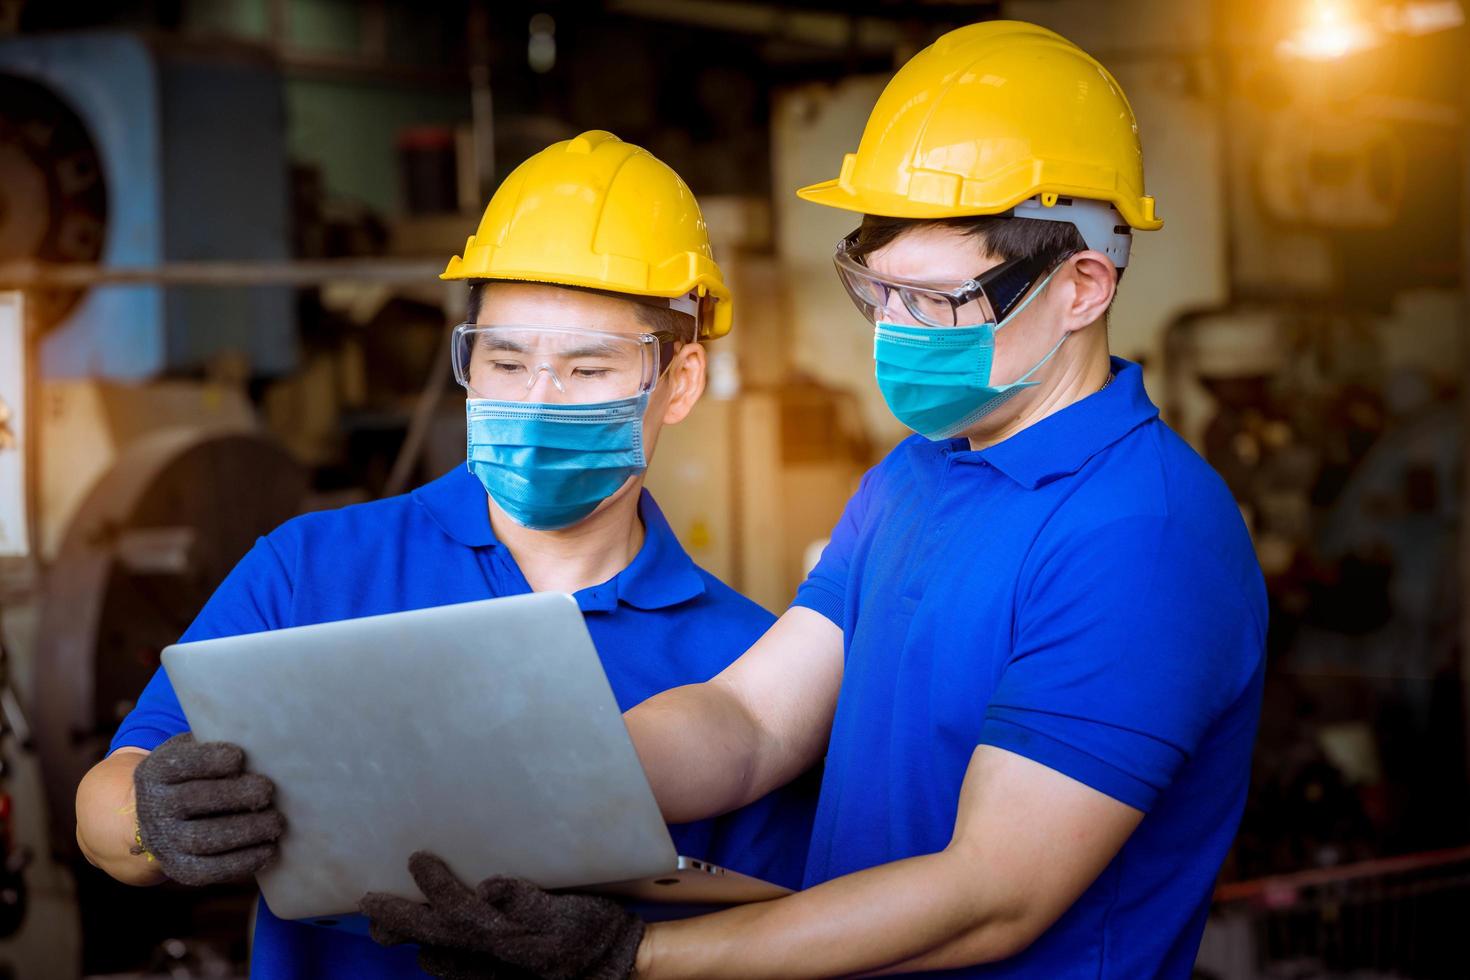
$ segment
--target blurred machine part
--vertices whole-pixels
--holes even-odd
[[[178,638],[222,579],[259,536],[301,511],[308,486],[304,469],[272,441],[254,432],[196,426],[155,427],[120,446],[105,470],[91,476],[83,498],[68,521],[39,598],[39,628],[33,657],[36,734],[49,809],[51,854],[72,865],[81,902],[85,973],[108,972],[135,966],[171,935],[219,935],[222,942],[238,942],[253,899],[252,887],[203,896],[169,889],[128,890],[87,865],[75,848],[72,803],[78,781],[104,753],[113,732],[159,664],[159,652]],[[102,431],[118,410],[104,398],[78,400],[76,410]]]
[[[45,561],[56,559],[79,506],[100,478],[120,462],[132,444],[155,430],[180,427],[209,431],[247,432],[256,429],[255,414],[241,385],[218,382],[162,381],[140,384],[110,381],[56,380],[41,382],[36,404],[36,434],[39,447],[37,552]]]
[[[677,536],[697,563],[760,604],[777,613],[787,608],[806,572],[806,552],[811,544],[828,536],[871,459],[856,397],[810,379],[792,378],[780,386],[749,389],[730,401],[706,398],[682,423],[664,428],[647,483]]]
[[[1220,402],[1209,386],[1239,380],[1270,378],[1283,368],[1286,352],[1280,343],[1279,314],[1272,309],[1208,309],[1185,314],[1170,328],[1165,348],[1164,410],[1174,428],[1195,447],[1203,444],[1205,431],[1219,409]]]
[[[23,299],[20,293],[0,293],[0,557],[25,557],[30,551],[28,456],[31,450],[26,441],[28,397],[25,319]]]
[[[48,560],[40,595],[41,629],[34,663],[40,744],[50,783],[63,794],[100,755],[108,737],[156,665],[158,651],[178,638],[213,589],[259,535],[299,512],[308,488],[303,467],[259,430],[244,392],[225,385],[179,381],[131,385],[105,381],[43,384],[37,429],[41,446],[40,551]],[[52,817],[70,826],[70,801],[57,795]],[[70,851],[69,834],[57,831],[61,850]]]
[[[0,560],[28,558],[30,551],[29,488],[27,478],[27,369],[24,298],[18,293],[0,293]],[[16,833],[14,799],[9,785],[12,769],[7,746],[0,745],[0,938],[11,936],[21,928],[27,911],[29,886],[23,873],[30,853]],[[24,748],[30,748],[30,727],[16,694],[9,646],[0,630],[0,740],[10,736]]]
[[[34,474],[33,556],[45,564],[41,582],[7,599],[5,624],[32,622],[8,648],[25,701],[35,707],[37,756],[19,760],[26,795],[15,799],[26,844],[52,859],[32,872],[46,886],[47,909],[29,917],[46,923],[20,932],[13,947],[22,962],[57,964],[75,955],[86,974],[131,970],[153,961],[171,937],[192,936],[203,956],[241,961],[254,890],[246,887],[206,895],[166,888],[137,891],[115,883],[79,858],[73,834],[72,802],[79,777],[104,753],[111,733],[157,665],[158,651],[178,636],[225,575],[256,538],[302,510],[308,482],[303,467],[258,427],[246,392],[243,359],[220,356],[208,368],[219,380],[94,381],[41,379],[31,400],[30,437],[39,451]],[[13,908],[7,896],[25,892],[6,884],[10,860],[0,866],[0,929]],[[37,927],[60,937],[53,952],[38,949]],[[79,930],[55,917],[80,912],[80,949],[67,941]],[[11,681],[7,665],[0,704]]]
[[[1462,422],[1456,394],[1464,309],[1453,290],[1401,293],[1390,317],[1315,304],[1261,304],[1182,316],[1169,334],[1166,414],[1225,478],[1251,527],[1271,598],[1267,688],[1253,789],[1233,858],[1232,876],[1271,874],[1459,843],[1458,821],[1448,815],[1463,805],[1462,714],[1457,646]]]
[[[1399,133],[1386,122],[1343,115],[1324,117],[1323,112],[1280,111],[1270,120],[1258,163],[1257,180],[1262,202],[1271,218],[1285,224],[1304,227],[1362,229],[1386,228],[1396,222],[1404,203],[1408,164],[1407,150]]]
[[[282,260],[289,257],[289,192],[281,77],[272,61],[253,47],[211,45],[206,49],[124,33],[72,33],[0,39],[0,261],[95,262],[141,268],[172,260]],[[109,377],[135,379],[199,368],[222,350],[245,351],[255,374],[280,374],[294,363],[294,313],[289,290],[281,287],[172,288],[144,287],[44,294],[37,299],[42,373],[48,377]]]
[[[1370,860],[1335,868],[1317,869],[1221,886],[1192,976],[1197,980],[1398,980],[1456,980],[1464,976],[1463,910],[1470,895],[1470,848],[1458,847]]]
[[[1463,64],[1463,35],[1441,29],[1418,31],[1387,23],[1409,8],[1399,3],[1304,2],[1262,6],[1241,0],[1216,0],[1216,45],[1232,54],[1218,59],[1219,101],[1227,158],[1226,215],[1229,224],[1232,297],[1239,299],[1341,301],[1386,313],[1396,293],[1413,287],[1454,285],[1460,230],[1452,218],[1463,188],[1463,108],[1457,96]],[[1371,44],[1350,43],[1351,32],[1371,28],[1379,37]],[[1295,38],[1285,51],[1278,42],[1288,34]],[[1443,5],[1462,17],[1459,4]]]
[[[84,123],[57,95],[43,85],[12,74],[0,75],[0,103],[5,109],[0,121],[0,187],[4,188],[4,207],[0,209],[0,258],[10,261],[29,259],[50,262],[96,262],[102,255],[108,212],[108,190],[98,149]],[[61,322],[82,297],[78,291],[57,291],[35,297],[37,319],[48,326]]]
[[[402,188],[402,197],[408,213],[415,215],[454,213],[459,210],[460,199],[459,154],[455,128],[444,125],[426,125],[408,128],[399,134],[396,145]]]

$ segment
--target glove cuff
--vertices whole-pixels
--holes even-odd
[[[637,917],[629,915],[627,925],[616,939],[609,947],[605,956],[590,968],[586,974],[587,980],[625,980],[632,976],[636,965],[637,955],[645,930],[645,923]]]

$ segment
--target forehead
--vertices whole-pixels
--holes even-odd
[[[576,327],[631,334],[645,333],[649,329],[638,314],[638,306],[635,302],[544,284],[495,282],[483,287],[477,322],[484,325],[511,325]]]
[[[876,272],[901,278],[938,282],[961,282],[999,264],[1002,260],[987,253],[979,239],[958,228],[940,225],[919,225],[903,231],[892,241],[866,256],[865,264]]]

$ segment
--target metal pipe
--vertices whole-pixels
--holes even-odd
[[[1318,868],[1219,885],[1214,894],[1214,900],[1218,903],[1257,899],[1270,894],[1392,874],[1399,874],[1470,862],[1470,845],[1368,860],[1345,865]]]
[[[0,264],[0,290],[13,289],[31,290],[84,288],[109,285],[222,286],[290,285],[309,286],[342,281],[357,281],[386,284],[410,284],[436,282],[443,266],[439,260],[375,259],[352,258],[271,262],[204,261],[163,263],[144,267],[109,266],[83,263],[54,264],[27,262]]]

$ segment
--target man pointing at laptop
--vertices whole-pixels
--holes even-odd
[[[470,282],[469,321],[455,329],[453,367],[467,393],[468,463],[406,496],[296,518],[262,539],[226,579],[182,639],[188,642],[537,591],[573,593],[624,711],[664,689],[707,680],[728,666],[768,628],[774,618],[693,564],[641,483],[661,427],[685,419],[705,389],[705,341],[729,332],[732,300],[711,252],[699,208],[681,178],[649,153],[596,130],[548,148],[521,165],[499,188],[462,256],[452,260],[442,278]],[[160,669],[120,728],[109,756],[89,773],[77,791],[78,840],[89,861],[124,883],[206,885],[248,877],[271,862],[285,825],[271,803],[273,787],[231,744],[194,742],[167,675]],[[813,805],[804,788],[783,790],[726,817],[671,828],[678,849],[784,885],[800,882]],[[251,976],[384,978],[421,975],[414,947],[382,948],[363,936],[279,919],[260,904]]]

